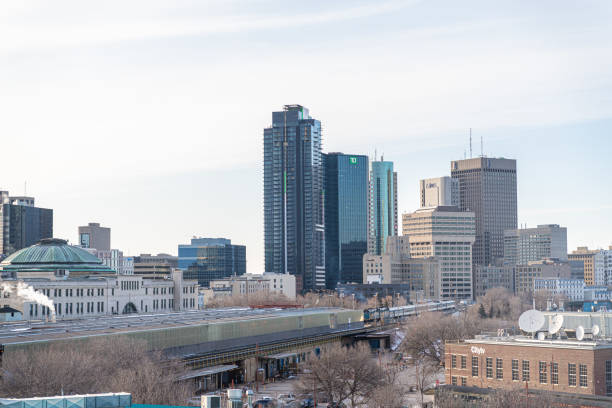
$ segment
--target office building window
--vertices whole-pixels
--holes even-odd
[[[569,386],[576,386],[576,364],[569,363],[568,366],[568,382]]]
[[[539,380],[540,384],[546,384],[547,382],[547,366],[546,362],[542,361],[540,361],[539,364]]]
[[[530,377],[529,362],[528,360],[523,360],[522,363],[522,380],[525,381],[530,381]]]
[[[457,358],[456,358],[457,356],[453,354],[452,356],[451,354],[451,368],[453,368],[453,369],[457,368]]]
[[[512,380],[515,381],[519,381],[519,361],[515,359],[513,359],[512,362]]]
[[[493,360],[491,357],[487,357],[486,360],[486,377],[489,378],[493,378]]]
[[[587,367],[585,364],[580,364],[579,367],[579,383],[581,387],[586,387],[588,386]]]
[[[452,385],[456,386],[457,384],[457,378],[456,376],[452,376],[451,379]]]
[[[553,363],[555,362],[551,363],[551,384],[557,385],[559,384],[558,379],[558,363]]]
[[[503,361],[501,358],[497,358],[496,361],[496,378],[499,379],[503,379]]]
[[[465,387],[466,385],[467,387],[467,378],[465,377],[461,377],[461,386]]]
[[[461,364],[460,368],[462,369],[466,369],[467,367],[467,357],[463,355],[461,357],[460,364]]]
[[[606,389],[606,395],[608,396],[612,396],[612,360],[607,360],[605,363],[605,369]]]
[[[473,356],[472,359],[472,376],[474,377],[478,377],[479,369],[479,364],[478,357]]]

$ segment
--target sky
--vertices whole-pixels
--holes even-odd
[[[518,167],[518,222],[529,225],[553,223],[568,227],[568,248],[612,246],[612,22],[612,1],[484,1],[353,0],[293,2],[270,0],[100,0],[25,0],[0,3],[0,188],[17,195],[34,195],[38,206],[54,209],[54,235],[77,243],[77,227],[95,221],[112,228],[112,246],[130,255],[161,252],[177,254],[178,243],[188,243],[192,236],[223,237],[247,246],[248,272],[263,271],[263,128],[271,124],[271,113],[286,104],[302,104],[322,123],[324,151],[374,155],[375,151],[394,162],[399,175],[399,213],[418,208],[418,179],[450,175],[450,161],[469,156],[469,128],[473,133],[473,155],[514,158]]]

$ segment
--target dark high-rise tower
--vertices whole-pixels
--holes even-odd
[[[325,242],[326,284],[328,289],[334,289],[338,283],[355,282],[360,284],[363,280],[363,256],[367,251],[368,227],[368,157],[360,155],[348,155],[340,153],[330,153],[325,155]]]
[[[296,274],[296,285],[300,292],[325,288],[325,242],[323,196],[323,173],[321,131],[321,125],[319,121],[310,117],[307,109],[299,105],[285,105],[283,111],[272,113],[272,126],[264,129],[264,216],[265,272]]]
[[[8,191],[0,191],[0,255],[9,255],[18,250],[32,245],[45,238],[51,238],[53,234],[53,210],[33,206],[35,202],[33,197],[17,197],[9,196]]]
[[[489,265],[500,264],[504,255],[504,230],[517,229],[517,187],[516,160],[510,159],[480,157],[451,162],[451,177],[459,180],[460,208],[464,211],[471,211],[475,212],[476,230],[476,238],[473,248],[472,255],[473,265]]]

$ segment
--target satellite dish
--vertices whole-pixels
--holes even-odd
[[[592,326],[592,332],[593,336],[597,336],[600,332],[600,327],[596,324]]]
[[[551,334],[556,334],[561,328],[563,324],[564,320],[564,319],[563,315],[555,315],[550,318],[548,332]]]
[[[545,332],[538,332],[537,336],[538,340],[544,340],[546,339],[546,335]]]
[[[576,329],[576,339],[580,341],[584,339],[585,331],[583,326],[579,325]]]
[[[531,333],[535,333],[543,327],[545,323],[545,317],[540,311],[533,309],[523,312],[519,318],[519,326],[521,330],[527,332]]]

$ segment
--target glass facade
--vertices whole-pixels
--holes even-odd
[[[53,234],[53,210],[31,206],[10,204],[1,204],[0,209],[0,254],[8,255],[16,251],[30,246],[45,238],[51,238]]]
[[[307,109],[299,105],[286,105],[282,111],[272,113],[272,126],[264,130],[264,222],[265,272],[296,274],[297,291],[320,289],[325,288],[325,233],[323,219],[324,205],[323,186],[324,180],[320,122],[310,117]]]
[[[230,239],[216,238],[193,238],[190,245],[179,245],[178,250],[178,267],[184,271],[184,279],[197,279],[200,286],[204,287],[208,287],[211,280],[220,279],[236,275],[242,275],[246,273],[246,247],[241,245],[232,245]]]
[[[338,283],[361,283],[363,279],[363,256],[367,251],[368,229],[368,157],[361,155],[348,155],[340,153],[325,154],[325,235],[326,285],[328,289],[334,289]]]
[[[387,237],[398,234],[397,201],[397,174],[393,170],[393,162],[381,161],[372,161],[369,189],[369,228],[368,253],[375,255],[380,255],[385,252]]]

